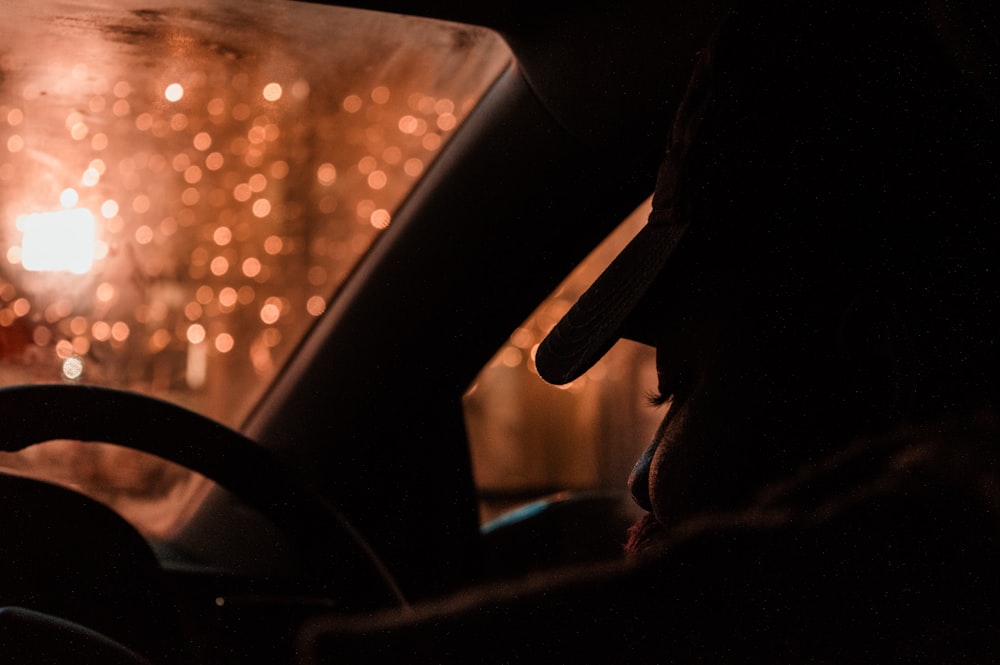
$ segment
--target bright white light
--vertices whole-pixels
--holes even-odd
[[[167,100],[173,102],[179,101],[184,96],[184,91],[183,86],[178,83],[172,83],[166,87],[164,95]]]
[[[74,188],[65,188],[60,195],[60,202],[64,208],[73,208],[79,201],[79,194]]]
[[[81,358],[74,355],[65,359],[62,366],[62,370],[64,378],[71,381],[79,379],[83,372],[83,362]]]
[[[18,216],[16,222],[17,228],[22,231],[21,262],[25,269],[31,271],[66,271],[78,274],[88,273],[94,262],[96,241],[94,216],[89,210],[80,208]]]
[[[275,82],[270,82],[263,89],[263,95],[266,100],[274,102],[281,98],[283,91],[281,85]]]

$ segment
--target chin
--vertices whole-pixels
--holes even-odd
[[[647,513],[641,517],[629,528],[624,551],[627,560],[635,561],[660,552],[667,546],[667,534],[665,529],[652,513]]]

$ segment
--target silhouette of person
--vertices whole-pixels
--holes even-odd
[[[399,615],[350,622],[322,621],[305,628],[303,644],[316,661],[415,662],[752,663],[995,662],[1000,652],[998,623],[1000,516],[997,317],[1000,293],[996,264],[1000,181],[993,9],[971,2],[803,2],[737,2],[700,58],[675,120],[647,224],[552,331],[535,354],[538,372],[553,384],[579,377],[622,336],[656,346],[659,385],[652,401],[670,403],[662,425],[630,477],[631,492],[649,514],[630,530],[627,559],[474,591]]]

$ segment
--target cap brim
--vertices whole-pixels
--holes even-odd
[[[536,354],[535,362],[538,373],[547,382],[558,385],[571,382],[586,372],[622,337],[630,316],[647,293],[673,252],[688,226],[688,222],[655,222],[651,220],[635,236],[557,324],[541,343]]]

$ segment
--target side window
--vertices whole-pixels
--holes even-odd
[[[646,447],[665,412],[648,407],[645,396],[656,387],[655,358],[653,348],[623,340],[585,375],[565,386],[548,385],[538,375],[534,365],[534,353],[542,339],[579,296],[644,224],[651,206],[648,200],[617,228],[512,335],[482,371],[467,392],[464,401],[466,425],[470,441],[474,477],[480,497],[480,520],[484,523],[524,503],[557,492],[571,490],[597,490],[624,491],[631,466]]]

